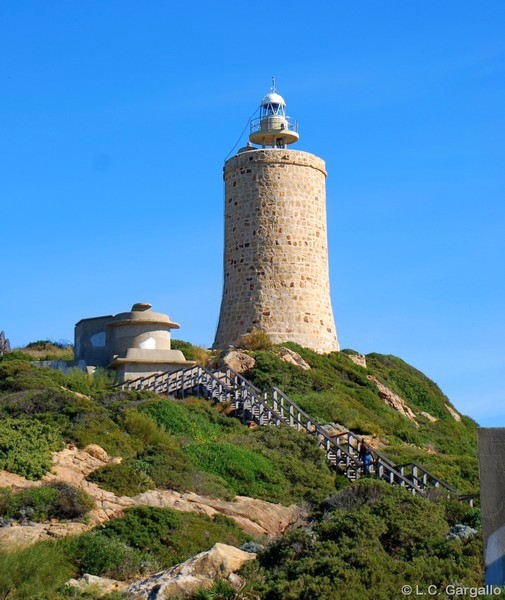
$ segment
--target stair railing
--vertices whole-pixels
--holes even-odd
[[[180,394],[185,395],[195,393],[219,402],[232,402],[237,416],[242,417],[242,422],[253,421],[261,425],[272,424],[276,426],[283,424],[315,436],[324,452],[328,461],[351,478],[359,478],[364,469],[364,465],[359,459],[359,449],[364,440],[349,430],[332,436],[276,386],[268,392],[262,392],[242,375],[230,367],[222,371],[211,371],[201,366],[194,366],[170,372],[157,373],[146,377],[141,377],[120,384],[121,389],[132,390],[148,390],[169,396]],[[464,501],[472,500],[475,495],[463,496],[449,485],[416,463],[410,463],[398,466],[375,449],[369,448],[373,458],[372,469],[376,476],[392,484],[403,486],[414,494],[425,495],[428,488],[444,488],[448,494]]]

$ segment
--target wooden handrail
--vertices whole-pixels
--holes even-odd
[[[162,372],[118,384],[122,389],[153,389],[161,388],[166,395],[203,386],[208,396],[214,398],[217,389],[217,400],[222,401],[233,399],[236,403],[241,400],[242,418],[246,416],[246,402],[250,403],[249,411],[254,420],[253,408],[259,406],[259,420],[266,416],[268,422],[277,425],[282,424],[304,430],[317,438],[328,459],[331,453],[343,460],[346,467],[354,470],[354,476],[359,476],[359,471],[365,467],[354,453],[359,449],[351,444],[354,439],[358,445],[363,443],[362,438],[351,431],[344,431],[332,437],[324,428],[277,387],[273,387],[269,392],[262,392],[241,374],[229,367],[222,371],[211,371],[201,366],[192,366],[173,371]],[[416,463],[397,465],[375,449],[370,448],[376,475],[392,484],[396,483],[409,489],[414,493],[425,495],[430,482],[434,482],[434,487],[442,487],[462,501],[471,500],[478,495],[461,495],[451,486]],[[411,470],[410,478],[404,472],[405,468]],[[340,438],[347,436],[347,443],[341,443]],[[176,389],[170,389],[174,384]]]

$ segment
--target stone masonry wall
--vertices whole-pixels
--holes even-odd
[[[275,343],[293,341],[320,352],[339,350],[330,297],[327,243],[325,183],[326,174],[324,161],[310,153],[276,148],[272,149],[253,149],[241,151],[225,163],[224,173],[225,187],[225,224],[224,287],[219,323],[214,348],[223,348],[237,341],[240,336],[254,328],[265,330]]]

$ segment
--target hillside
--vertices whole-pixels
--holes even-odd
[[[280,359],[276,349],[249,352],[256,359],[256,366],[247,376],[260,390],[276,386],[293,399],[303,409],[322,424],[336,422],[357,433],[374,438],[381,452],[397,463],[417,462],[462,492],[474,493],[478,488],[477,454],[477,424],[470,418],[458,415],[453,406],[437,385],[423,374],[397,357],[374,353],[366,356],[366,368],[352,361],[350,356],[358,354],[350,350],[321,355],[291,343],[283,345],[296,352],[311,366],[311,370],[303,370]],[[371,377],[402,398],[415,417],[411,420],[387,404],[381,396],[378,386]]]
[[[458,523],[478,525],[478,511],[441,499],[434,504],[372,479],[352,484],[330,470],[313,438],[288,428],[246,427],[227,413],[228,409],[194,397],[181,400],[162,399],[147,391],[123,392],[114,387],[110,374],[101,370],[93,377],[78,371],[63,373],[31,365],[31,354],[11,352],[0,359],[0,469],[33,481],[43,478],[65,446],[83,448],[94,443],[121,460],[103,464],[87,475],[88,484],[121,497],[136,497],[150,489],[192,493],[229,502],[238,495],[283,505],[304,505],[305,519],[245,567],[246,587],[241,598],[319,598],[346,582],[347,590],[334,598],[367,598],[374,580],[374,598],[391,597],[391,590],[409,577],[433,583],[432,562],[437,561],[437,583],[449,582],[455,577],[474,585],[482,579],[481,539],[445,540],[450,527]],[[247,376],[260,388],[278,386],[321,423],[337,422],[365,436],[396,462],[415,460],[463,492],[477,492],[476,424],[464,416],[458,422],[446,405],[453,406],[433,382],[398,358],[376,354],[366,356],[366,369],[349,358],[350,351],[322,356],[288,343],[312,367],[305,371],[280,359],[278,348],[248,351],[257,363]],[[0,551],[0,598],[69,598],[92,598],[61,586],[67,579],[87,573],[128,580],[174,565],[219,541],[238,546],[253,539],[265,544],[265,537],[247,533],[230,517],[180,512],[171,508],[136,506],[97,528],[52,542],[41,542],[19,551]],[[52,520],[91,524],[94,501],[84,489],[54,483],[20,491],[5,489],[0,492],[0,517],[5,525]],[[386,404],[373,377],[403,399],[414,415],[413,421]],[[380,572],[394,573],[386,583]]]

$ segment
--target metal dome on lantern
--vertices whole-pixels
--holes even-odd
[[[271,92],[264,96],[260,108],[260,117],[251,121],[249,138],[250,142],[266,147],[273,147],[284,148],[288,145],[298,141],[299,137],[298,130],[298,124],[296,119],[286,116],[286,104],[284,99],[276,92],[275,79],[273,76],[272,83]]]

